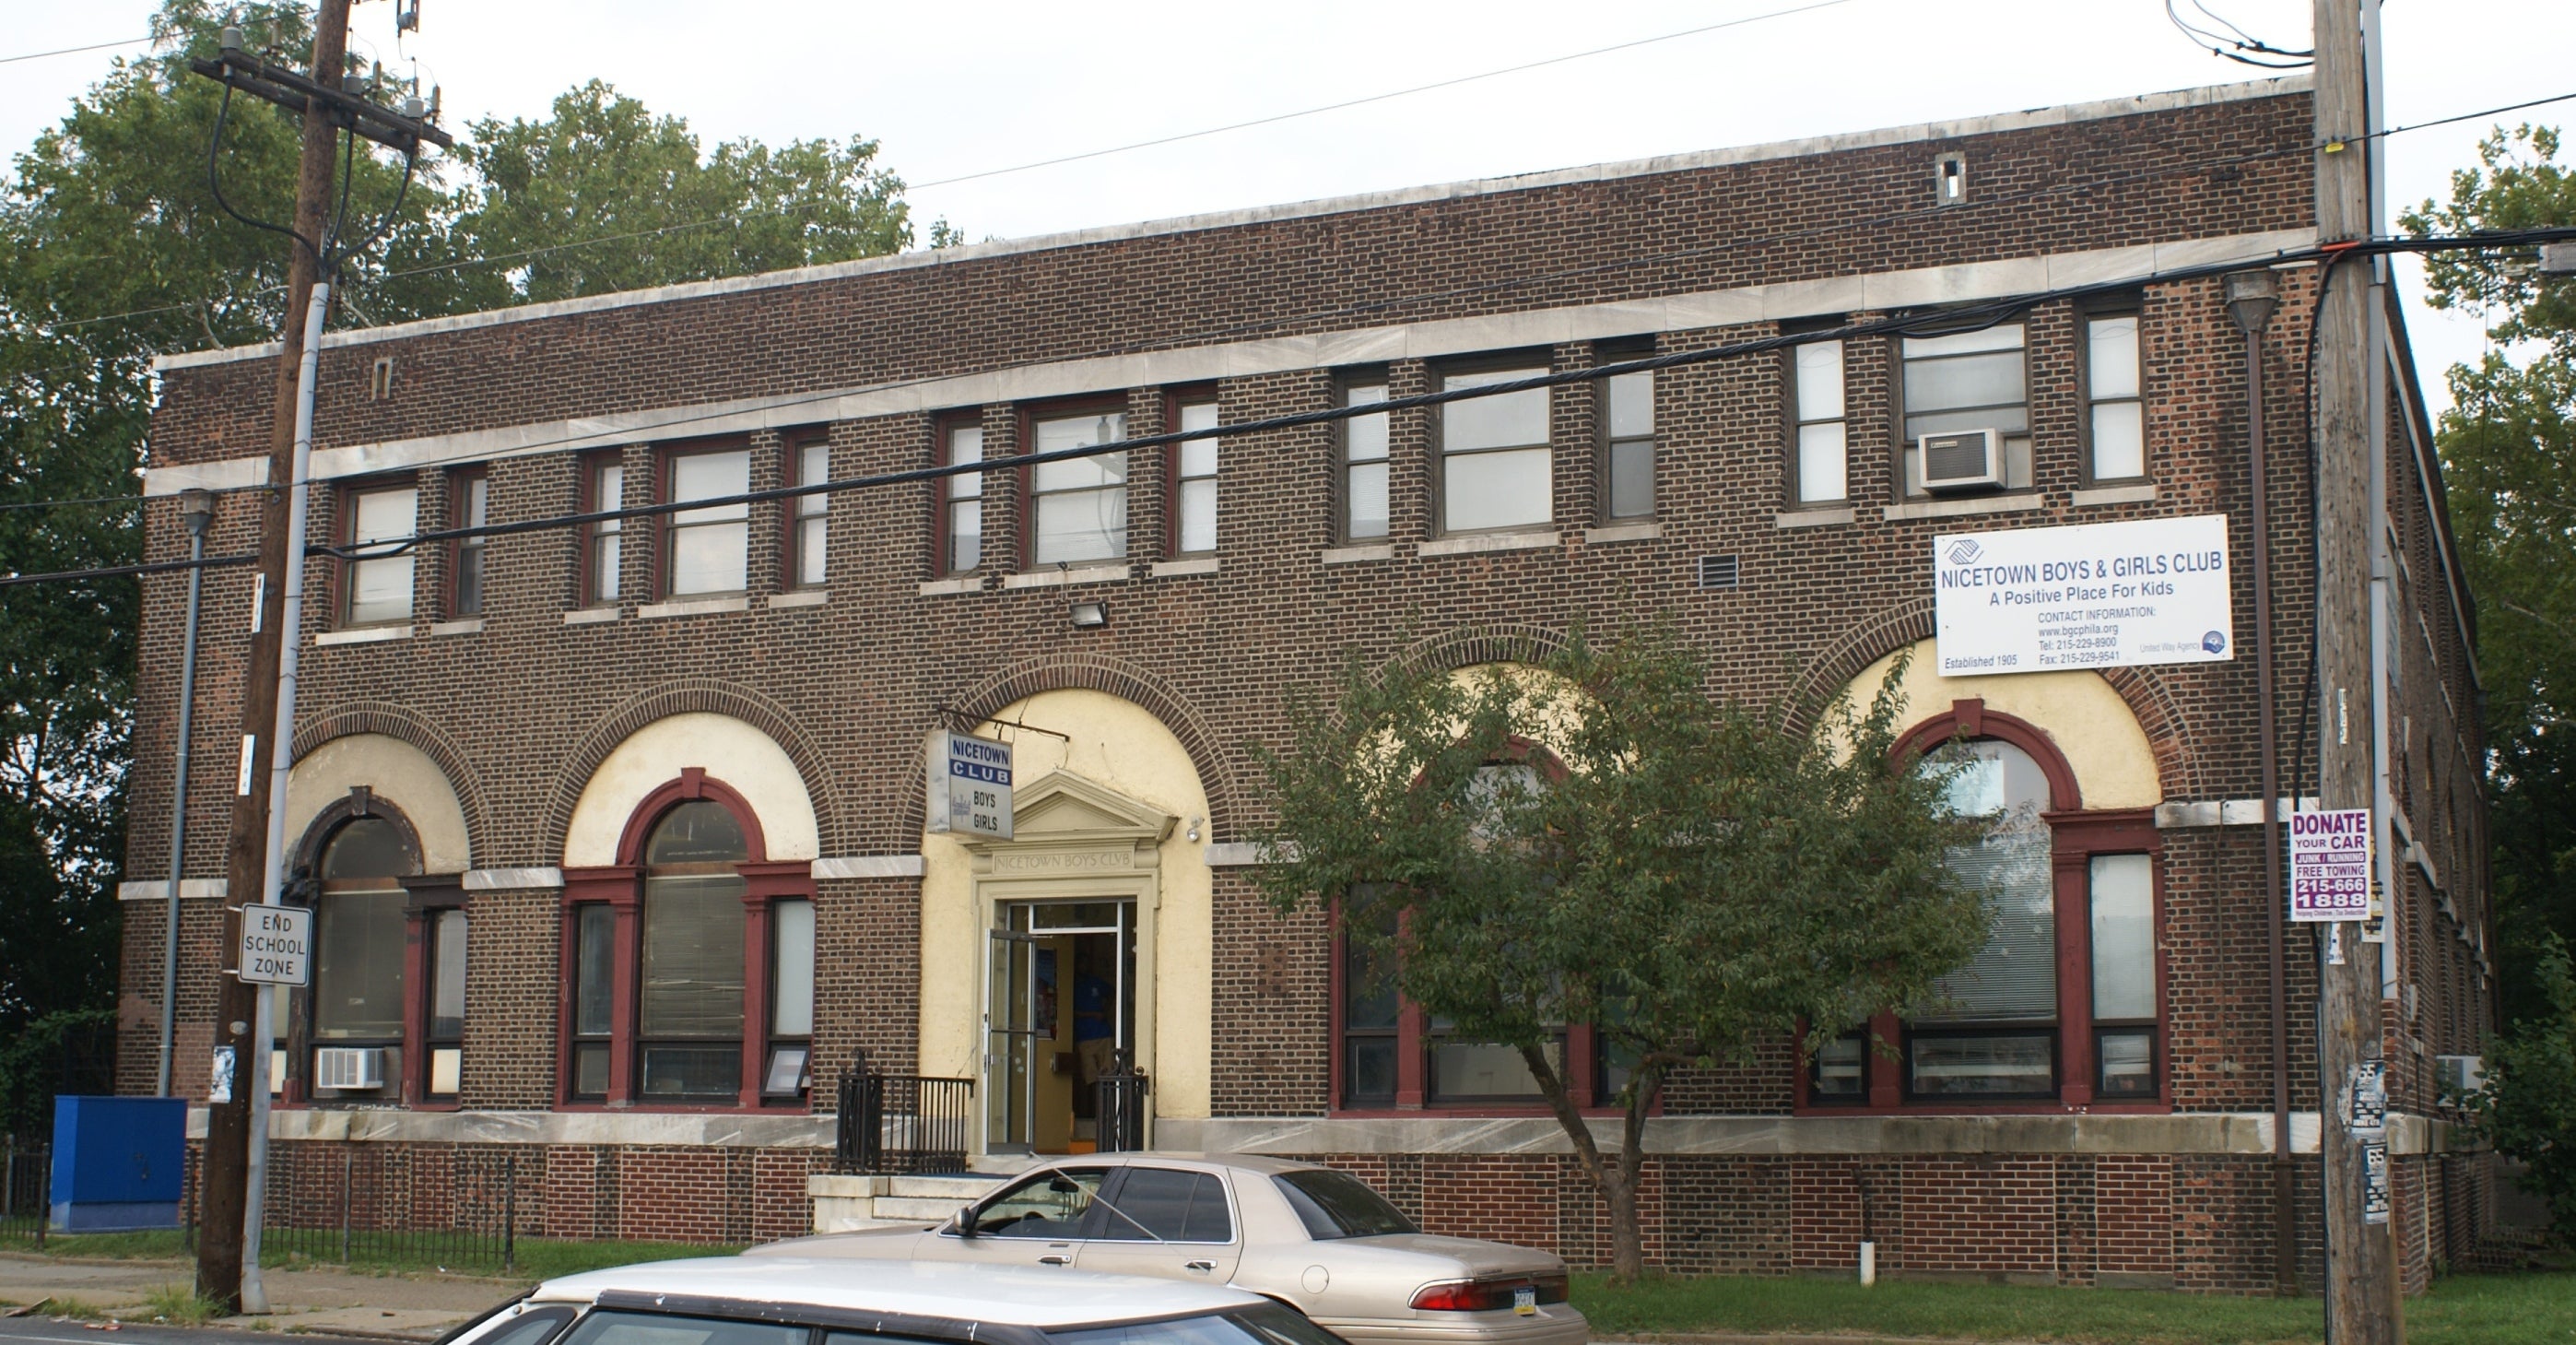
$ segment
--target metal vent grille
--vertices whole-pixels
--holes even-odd
[[[1732,590],[1738,588],[1740,576],[1738,558],[1735,554],[1701,556],[1697,562],[1697,586],[1704,590]]]

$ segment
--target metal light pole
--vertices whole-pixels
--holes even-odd
[[[191,754],[193,708],[205,541],[215,502],[211,491],[190,488],[180,494],[180,514],[190,534],[190,563],[181,666],[170,841],[156,1095],[171,1097],[186,814]]]

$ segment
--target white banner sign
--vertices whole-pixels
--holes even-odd
[[[927,822],[929,831],[1010,840],[1013,829],[1012,794],[1013,746],[949,730],[932,734],[929,745]]]
[[[237,964],[239,978],[247,982],[299,986],[310,984],[312,911],[304,908],[258,904],[240,907],[240,939]]]
[[[1943,536],[1934,539],[1937,649],[1941,674],[1956,677],[2050,670],[2225,661],[2234,655],[2226,517],[2222,514]]]

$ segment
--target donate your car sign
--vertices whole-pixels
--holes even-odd
[[[2234,654],[2226,516],[2203,516],[1936,536],[1933,549],[1939,671],[1948,677],[2122,666],[2227,661]]]

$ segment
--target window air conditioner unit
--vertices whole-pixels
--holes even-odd
[[[1920,435],[1918,441],[1921,483],[1928,492],[1949,492],[1997,487],[2003,484],[2000,435],[1994,428]]]
[[[2466,1097],[2482,1091],[2484,1087],[2483,1057],[2478,1055],[2438,1055],[2436,1060],[2439,1091],[2449,1097]]]
[[[315,1051],[315,1086],[322,1088],[349,1090],[370,1090],[384,1088],[384,1050],[380,1048],[348,1048],[326,1047]]]

